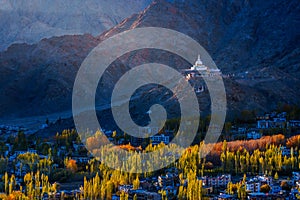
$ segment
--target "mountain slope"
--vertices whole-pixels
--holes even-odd
[[[294,58],[293,63],[287,63],[281,62],[279,68],[288,71],[283,65],[289,65],[288,69],[293,68],[298,72],[299,60],[296,59],[296,55],[299,55],[300,31],[298,28],[300,24],[300,2],[295,0],[286,2],[282,0],[274,1],[244,1],[240,0],[230,1],[211,1],[207,0],[193,1],[185,1],[182,3],[168,3],[162,0],[152,4],[149,8],[145,9],[140,15],[134,15],[112,29],[108,33],[100,35],[102,39],[110,36],[127,29],[150,26],[170,28],[184,33],[194,38],[209,51],[216,61],[222,63],[216,64],[226,71],[239,71],[244,68],[261,68],[263,66],[277,65],[277,63],[285,57],[290,57]]]
[[[300,30],[296,28],[300,26],[300,5],[298,1],[266,1],[262,2],[258,1],[207,1],[203,0],[199,1],[189,1],[168,3],[162,0],[154,2],[152,5],[139,15],[135,15],[115,27],[99,37],[101,40],[128,29],[151,26],[170,28],[184,33],[190,36],[199,42],[210,54],[218,66],[225,74],[234,75],[230,80],[225,80],[230,110],[239,109],[252,109],[265,110],[274,109],[279,102],[295,104],[299,103],[299,93],[297,92],[300,88],[299,80],[300,74],[299,49]],[[173,61],[171,57],[169,64]]]
[[[1,96],[0,103],[1,109],[0,116],[21,116],[47,114],[64,110],[70,110],[72,89],[77,70],[85,57],[97,44],[106,38],[125,30],[150,26],[170,28],[187,34],[195,39],[209,52],[219,68],[232,77],[224,79],[228,98],[228,109],[231,111],[247,109],[255,109],[262,111],[273,109],[277,106],[278,102],[297,104],[300,98],[299,61],[299,13],[299,4],[297,0],[287,1],[283,0],[273,1],[246,1],[209,0],[176,2],[167,2],[159,0],[152,4],[141,13],[133,15],[111,29],[96,37],[90,35],[64,36],[45,39],[33,45],[21,44],[11,46],[7,51],[0,53],[0,90]],[[109,91],[121,75],[132,66],[146,62],[160,61],[171,66],[189,67],[188,63],[166,52],[154,52],[150,50],[142,50],[123,56],[108,70],[104,79],[107,91],[102,91],[101,97],[104,102],[108,102]],[[201,108],[209,109],[209,99],[199,96]],[[144,93],[142,100],[148,99],[147,93]],[[158,99],[164,99],[160,95]]]
[[[117,0],[112,0],[108,1],[104,0],[90,0],[86,1],[72,0],[63,1],[57,0],[46,0],[42,1],[34,0],[22,0],[18,1],[10,0],[0,0],[0,27],[2,27],[0,31],[0,50],[6,49],[10,44],[23,42],[30,43],[35,43],[42,39],[57,36],[89,33],[94,35],[98,35],[104,31],[116,25],[122,20],[132,14],[140,11],[150,4],[151,0],[134,0],[136,1],[126,0],[119,1]]]

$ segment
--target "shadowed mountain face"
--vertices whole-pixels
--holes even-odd
[[[0,50],[6,49],[10,44],[23,42],[30,43],[35,43],[44,38],[46,38],[70,34],[80,34],[89,33],[93,35],[99,35],[104,31],[116,25],[122,20],[127,17],[142,10],[150,4],[151,0],[121,0],[123,1],[115,0],[87,0],[89,1],[69,0],[64,1],[56,0],[46,0],[42,1],[36,0],[21,0],[17,1],[11,0],[0,0],[0,24],[1,28],[0,33]]]
[[[299,59],[300,30],[296,28],[300,26],[300,5],[298,0],[254,1],[200,0],[202,1],[187,1],[173,2],[157,1],[153,3],[141,13],[133,15],[111,29],[96,37],[90,35],[64,36],[45,39],[33,45],[21,44],[10,46],[7,51],[0,53],[0,95],[0,117],[25,116],[46,114],[71,109],[71,101],[72,89],[76,74],[80,65],[89,52],[101,41],[122,31],[135,28],[152,26],[170,28],[186,34],[198,41],[210,54],[220,69],[232,78],[224,78],[228,101],[228,107],[229,111],[248,109],[256,109],[262,111],[273,109],[280,102],[294,104],[299,103],[300,80]],[[159,61],[170,66],[191,67],[177,57],[166,52],[154,52],[150,50],[143,50],[129,54],[126,54],[113,64],[104,76],[103,81],[107,88],[96,97],[99,103],[109,102],[110,92],[118,78],[131,67],[141,63]],[[205,94],[199,96],[200,108],[209,109],[209,100]],[[147,92],[141,92],[141,102],[148,98]],[[166,104],[170,100],[164,100]]]

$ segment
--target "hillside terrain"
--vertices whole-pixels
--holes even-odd
[[[76,74],[83,60],[94,47],[105,39],[123,31],[140,27],[146,27],[150,26],[170,28],[184,33],[198,41],[210,54],[218,66],[228,78],[224,78],[227,95],[229,116],[242,110],[256,110],[262,112],[274,109],[280,103],[299,104],[300,76],[299,47],[300,37],[300,3],[296,0],[286,1],[282,0],[276,1],[226,1],[228,0],[168,2],[161,0],[156,0],[141,13],[130,16],[114,27],[97,36],[89,34],[60,36],[42,40],[34,44],[13,44],[7,50],[0,53],[0,108],[0,117],[4,118],[42,115],[71,110],[71,103],[72,89]],[[108,104],[112,88],[119,77],[133,66],[147,62],[159,62],[181,69],[190,67],[189,63],[167,52],[156,52],[146,49],[126,54],[114,62],[102,79],[102,84],[106,86],[99,90],[96,96],[97,104]],[[209,110],[210,103],[207,92],[198,96],[202,110]],[[163,105],[171,105],[175,103],[172,97],[165,99],[163,97],[165,93],[153,92]],[[148,89],[140,92],[141,100],[136,105],[148,99],[151,94]],[[141,112],[136,108],[135,113]]]
[[[122,20],[127,17],[142,10],[150,4],[151,0],[137,0],[133,1],[129,0],[124,0],[120,1],[116,0],[109,0],[111,1],[101,0],[76,1],[70,0],[63,1],[57,0],[47,0],[43,1],[33,0],[22,0],[18,1],[10,0],[0,0],[0,50],[4,50],[13,43],[24,43],[22,42],[33,44],[44,38],[49,38],[55,36],[89,33],[93,35],[99,35],[104,31],[116,25]]]

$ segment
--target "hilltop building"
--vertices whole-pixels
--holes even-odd
[[[198,77],[211,77],[218,76],[222,75],[221,71],[217,68],[210,68],[203,64],[203,63],[199,54],[198,57],[194,65],[189,69],[184,70],[184,74],[185,73],[187,78]]]
[[[201,93],[205,91],[206,90],[205,83],[203,79],[204,78],[212,78],[216,78],[221,77],[222,74],[220,70],[216,68],[210,68],[203,64],[203,63],[199,54],[198,57],[194,65],[189,68],[191,69],[186,69],[182,71],[186,78],[195,89],[196,94],[197,93]]]

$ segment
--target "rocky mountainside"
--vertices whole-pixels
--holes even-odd
[[[249,69],[260,69],[273,66],[281,70],[288,72],[298,72],[299,62],[296,55],[299,55],[300,30],[298,29],[300,22],[300,2],[295,0],[287,2],[282,0],[272,1],[258,1],[236,0],[232,1],[218,0],[183,1],[172,3],[167,3],[163,0],[161,0],[151,6],[139,15],[135,15],[127,19],[126,23],[122,23],[110,30],[104,37],[108,37],[125,29],[129,29],[148,26],[163,27],[173,29],[184,33],[196,39],[213,57],[222,70],[226,72],[241,71]]]
[[[104,31],[116,25],[122,20],[134,13],[136,13],[142,10],[151,3],[151,0],[134,0],[136,1],[126,0],[119,1],[117,0],[87,0],[89,1],[69,0],[64,1],[56,0],[47,0],[43,1],[35,0],[22,0],[18,1],[10,0],[0,0],[0,50],[6,49],[10,44],[23,42],[30,43],[35,43],[44,38],[59,36],[70,34],[80,34],[89,33],[93,35],[99,35]]]
[[[299,104],[299,93],[297,92],[300,88],[299,80],[300,74],[300,65],[299,58],[300,50],[299,46],[300,42],[300,30],[297,28],[300,24],[300,3],[297,1],[249,1],[245,0],[225,1],[210,1],[206,0],[196,1],[170,1],[158,0],[152,4],[149,8],[139,15],[135,15],[100,36],[101,41],[102,40],[124,30],[148,26],[163,27],[173,29],[184,33],[190,36],[196,40],[210,53],[217,65],[225,74],[234,75],[234,78],[225,81],[229,106],[229,110],[253,109],[264,110],[274,109],[279,102],[294,104]]]
[[[228,109],[231,111],[247,109],[263,111],[274,109],[279,102],[294,104],[298,104],[300,97],[299,91],[300,87],[300,66],[299,57],[300,32],[298,28],[300,24],[300,5],[298,0],[257,1],[237,0],[230,1],[224,0],[173,1],[157,0],[139,14],[133,15],[111,29],[96,37],[90,35],[64,36],[45,39],[33,45],[23,44],[13,45],[0,54],[0,92],[1,96],[0,103],[0,117],[46,114],[71,109],[72,86],[78,69],[85,56],[100,42],[106,38],[125,30],[150,26],[170,28],[187,34],[199,42],[210,54],[220,69],[231,77],[224,79],[228,101]],[[111,89],[120,76],[133,65],[145,62],[159,61],[170,66],[174,63],[181,63],[183,67],[190,67],[187,63],[165,52],[155,53],[148,49],[125,55],[115,62],[104,78],[107,90]],[[210,101],[205,96],[199,96],[200,104],[207,109]],[[110,95],[108,91],[103,91],[98,97],[104,100]],[[149,98],[146,92],[142,95],[142,100]]]

